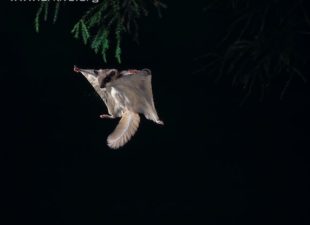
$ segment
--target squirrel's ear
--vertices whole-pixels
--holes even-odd
[[[111,72],[110,70],[108,76],[113,77],[117,75],[118,73],[118,71],[114,69],[111,69]]]
[[[144,71],[147,75],[151,75],[152,73],[150,69],[146,68],[142,69],[142,71]]]

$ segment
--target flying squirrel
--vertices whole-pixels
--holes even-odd
[[[153,121],[158,124],[162,125],[164,124],[158,117],[154,104],[151,82],[152,75],[149,69],[136,70],[132,69],[119,72],[117,69],[82,69],[74,66],[74,71],[83,75],[93,87],[104,102],[108,110],[108,114],[104,114],[100,115],[100,118],[106,118],[113,119],[118,117],[122,117],[115,129],[107,138],[107,145],[113,149],[117,149],[126,144],[136,132],[140,122],[140,118],[139,114],[143,114],[148,119]]]

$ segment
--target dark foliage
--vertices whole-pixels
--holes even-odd
[[[245,100],[255,90],[259,92],[262,99],[266,90],[274,80],[282,80],[282,85],[281,98],[283,97],[292,80],[296,77],[306,82],[307,78],[303,73],[303,67],[306,63],[306,59],[301,55],[304,53],[304,47],[299,44],[303,38],[309,38],[310,20],[306,10],[307,6],[303,0],[293,1],[265,0],[259,1],[237,0],[230,0],[228,1],[209,1],[208,5],[205,9],[207,14],[212,11],[217,11],[219,16],[224,14],[230,18],[227,32],[214,51],[199,58],[204,65],[200,70],[211,70],[215,72],[216,76],[215,80],[218,81],[224,77],[231,79],[233,85],[242,87],[246,91]]]

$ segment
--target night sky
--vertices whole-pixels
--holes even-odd
[[[186,1],[170,2],[159,20],[155,11],[140,22],[139,45],[132,41],[128,35],[123,36],[122,49],[122,64],[117,64],[110,51],[107,64],[87,46],[72,37],[70,30],[85,10],[87,3],[73,3],[60,10],[58,21],[53,25],[51,21],[42,22],[39,34],[35,32],[33,22],[37,7],[35,3],[1,2],[1,82],[1,164],[1,224],[208,224],[212,225],[231,224],[310,224],[309,208],[310,196],[309,192],[310,108],[310,85],[297,79],[293,80],[283,99],[279,97],[283,83],[275,81],[272,87],[262,101],[253,93],[244,104],[240,105],[245,93],[238,87],[232,87],[230,79],[224,79],[217,84],[208,72],[192,73],[198,68],[195,58],[209,51],[227,30],[224,25],[227,19],[215,20],[214,15],[203,12],[204,0],[190,4]],[[138,131],[129,143],[119,150],[110,150],[106,144],[106,139],[119,120],[101,120],[98,115],[106,112],[106,107],[83,76],[73,72],[73,64],[83,68],[150,68],[153,74],[152,81],[155,105],[160,118],[166,123],[164,127],[142,118]],[[305,47],[309,47],[309,43],[302,43]]]

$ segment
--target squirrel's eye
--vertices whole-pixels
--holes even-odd
[[[111,81],[111,76],[107,76],[104,80],[104,83],[107,83]]]
[[[98,71],[96,70],[94,70],[94,74],[97,75],[98,75]]]

